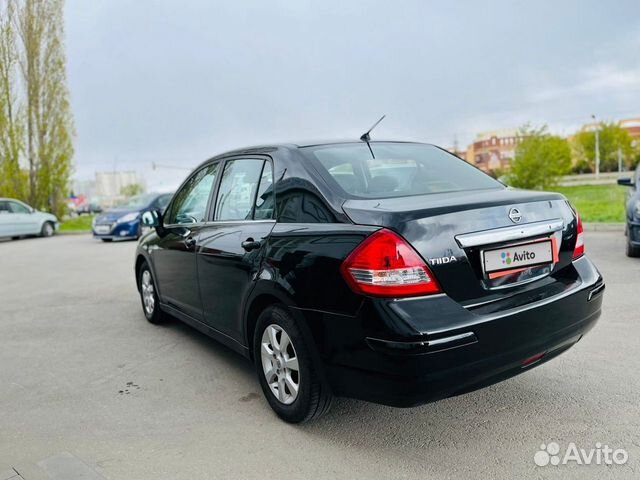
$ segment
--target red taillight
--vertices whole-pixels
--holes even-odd
[[[427,295],[441,292],[440,287],[425,262],[405,240],[397,234],[389,230],[383,229],[376,232],[364,240],[349,256],[341,266],[341,272],[346,281],[355,292],[361,294],[382,297],[403,297]]]
[[[580,257],[585,254],[584,239],[584,230],[582,221],[578,213],[576,211],[577,225],[577,236],[574,250],[573,255],[574,260]]]

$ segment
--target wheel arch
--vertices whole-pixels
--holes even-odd
[[[245,317],[245,333],[246,343],[249,351],[249,355],[252,361],[254,360],[253,346],[255,326],[260,315],[264,310],[270,306],[278,304],[287,306],[287,302],[283,301],[281,297],[271,292],[264,292],[256,295],[251,299],[247,306]]]
[[[150,269],[152,269],[151,265],[149,261],[142,253],[138,253],[136,257],[135,268],[135,273],[136,285],[139,292],[140,290],[140,270],[142,266],[145,262],[149,265]]]

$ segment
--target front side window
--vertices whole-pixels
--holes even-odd
[[[372,142],[369,147],[363,143],[351,143],[306,147],[301,150],[317,165],[321,175],[332,178],[348,195],[364,198],[385,198],[468,190],[503,188],[503,185],[459,158],[431,145],[411,143]]]
[[[27,207],[22,204],[15,202],[9,202],[9,206],[11,210],[12,213],[26,214],[31,212],[30,211]]]
[[[228,161],[225,165],[217,197],[215,213],[215,220],[224,221],[251,220],[253,216],[254,204],[265,160],[256,159],[239,159]]]
[[[5,201],[0,201],[0,214],[7,214],[11,213],[9,206],[9,202]]]
[[[165,224],[185,224],[203,222],[205,218],[207,206],[210,194],[215,181],[218,168],[218,162],[203,168],[193,175],[176,195],[168,213]]]

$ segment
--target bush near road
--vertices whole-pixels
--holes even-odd
[[[83,215],[75,217],[68,218],[61,222],[60,231],[61,233],[70,232],[76,233],[79,232],[91,232],[93,217],[94,219],[94,215]]]
[[[627,190],[623,187],[614,184],[612,185],[593,185],[571,186],[556,186],[552,190],[564,194],[579,213],[584,222],[595,223],[620,223],[625,222],[625,201]]]

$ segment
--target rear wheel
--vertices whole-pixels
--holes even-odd
[[[50,222],[46,221],[42,226],[40,236],[43,237],[48,237],[52,236],[55,232],[55,230],[54,225]]]
[[[143,312],[147,320],[153,324],[161,324],[165,319],[164,313],[160,309],[157,291],[153,277],[148,265],[145,261],[140,268],[138,280]]]
[[[333,396],[328,387],[321,379],[318,366],[311,354],[311,347],[293,318],[285,308],[280,306],[267,307],[258,319],[254,335],[254,353],[257,372],[263,392],[271,407],[279,417],[290,423],[301,423],[320,417],[329,410]]]

